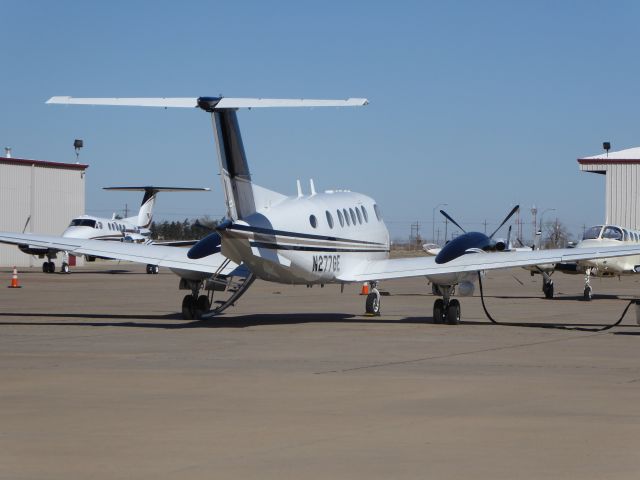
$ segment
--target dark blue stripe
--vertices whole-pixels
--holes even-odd
[[[324,247],[299,246],[291,245],[281,245],[276,243],[258,242],[250,242],[250,246],[258,248],[263,248],[277,250],[291,250],[298,251],[321,252],[333,252],[331,253],[340,252],[364,253],[379,252],[387,252],[390,250],[372,249],[340,248]]]
[[[279,236],[299,238],[320,240],[335,241],[366,245],[373,245],[386,246],[385,244],[376,242],[371,242],[335,237],[310,234],[275,230],[257,227],[234,224],[227,229],[230,230],[250,231],[250,232],[268,235],[275,235]]]

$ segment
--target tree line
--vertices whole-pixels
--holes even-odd
[[[190,219],[186,218],[182,221],[170,221],[165,220],[161,222],[153,221],[150,226],[151,238],[155,240],[163,240],[167,241],[180,240],[195,240],[200,239],[206,236],[217,226],[219,222],[208,217],[203,217],[196,219]]]

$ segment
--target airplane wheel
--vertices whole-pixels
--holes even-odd
[[[435,324],[439,324],[443,323],[444,317],[444,302],[440,297],[434,301],[433,310],[433,321]]]
[[[159,272],[159,266],[157,265],[153,265],[152,268],[152,273],[154,274],[158,274]]]
[[[583,299],[586,301],[590,301],[592,298],[592,290],[590,286],[585,286],[585,288],[583,294]]]
[[[200,295],[197,300],[195,306],[195,313],[194,317],[197,319],[201,318],[203,314],[207,313],[210,309],[210,303],[208,297],[205,295]]]
[[[152,274],[153,272],[152,273],[152,268],[153,266],[149,264],[147,264],[146,267],[146,273],[148,274]]]
[[[192,295],[185,295],[182,302],[182,317],[186,320],[190,320],[194,319],[195,309],[194,301]]]
[[[377,293],[372,292],[367,295],[365,306],[365,310],[367,314],[371,314],[375,315],[379,314],[380,310],[380,304]]]
[[[54,273],[55,271],[55,263],[53,262],[49,262],[49,273]]]
[[[66,262],[63,262],[61,266],[61,272],[66,274],[70,273],[69,266]]]
[[[452,325],[457,325],[460,323],[461,311],[460,304],[457,299],[450,300],[449,306],[446,312],[446,318],[447,324]]]
[[[554,286],[553,282],[543,283],[543,292],[545,296],[545,298],[550,299],[554,298]]]
[[[43,262],[42,267],[42,272],[45,273],[49,273],[48,270],[49,270],[49,266],[48,263],[50,262]]]

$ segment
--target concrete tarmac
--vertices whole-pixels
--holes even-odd
[[[182,321],[177,313],[184,293],[177,290],[178,278],[164,269],[159,275],[146,275],[142,266],[114,263],[80,268],[69,275],[20,272],[21,290],[0,287],[0,479],[330,479],[640,479],[640,333],[633,306],[620,327],[600,333],[590,330],[618,319],[629,298],[640,297],[640,284],[636,278],[594,280],[594,301],[581,301],[582,277],[555,274],[557,300],[541,299],[541,279],[521,270],[488,273],[485,281],[488,307],[495,318],[513,322],[552,323],[557,328],[492,326],[484,316],[478,296],[461,298],[463,322],[460,326],[432,325],[431,311],[434,298],[424,278],[386,282],[380,318],[361,317],[365,303],[357,285],[311,289],[257,282],[233,310],[207,322]],[[10,283],[10,269],[0,269],[0,282]]]

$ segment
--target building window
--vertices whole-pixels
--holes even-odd
[[[315,215],[310,215],[309,219],[310,223],[313,228],[317,228],[317,217],[316,219]]]

